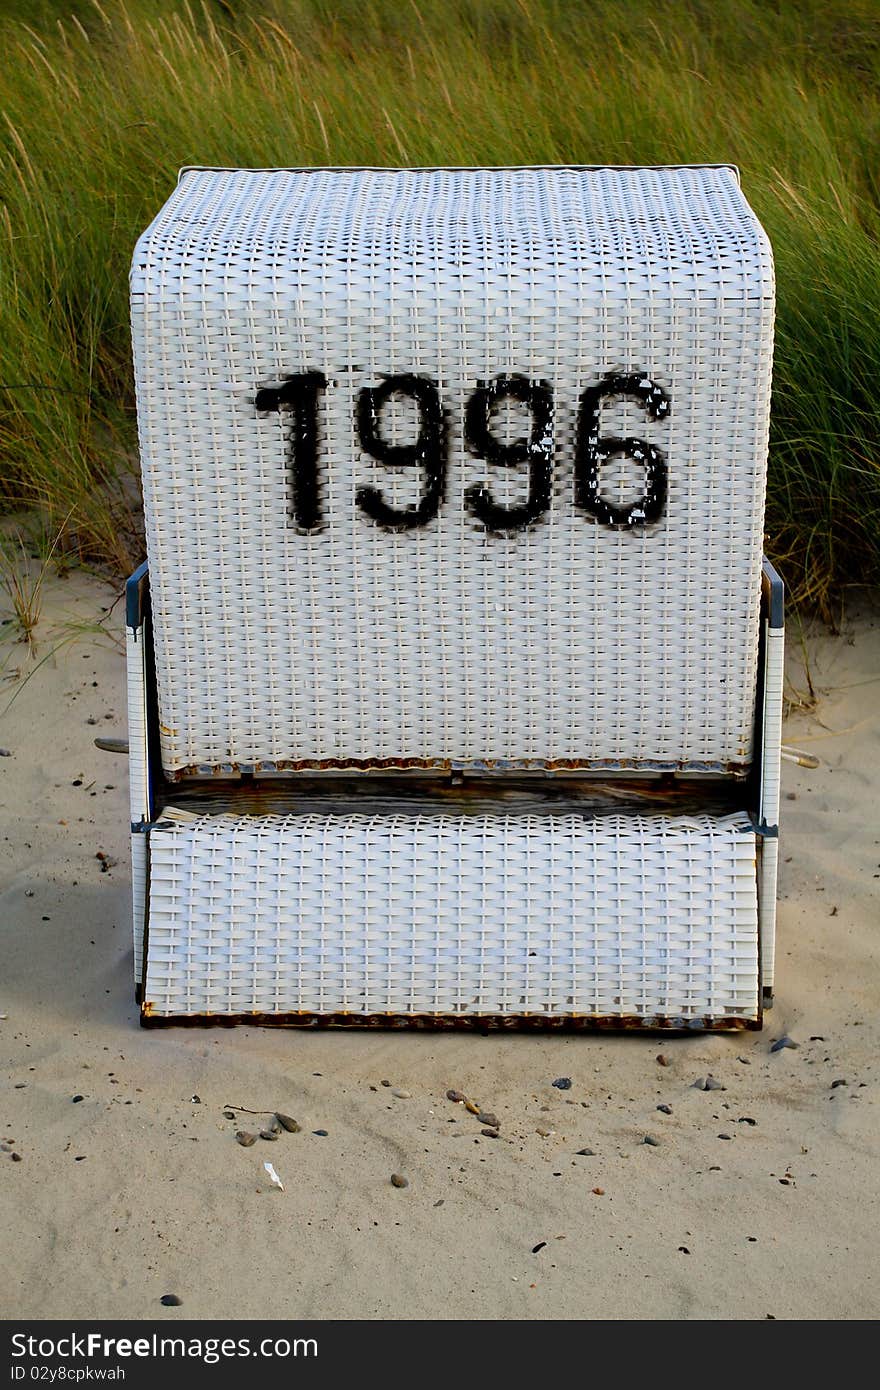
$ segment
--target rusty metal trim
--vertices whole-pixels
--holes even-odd
[[[175,770],[164,769],[165,781],[171,784],[193,779],[217,778],[250,775],[289,773],[350,772],[366,774],[385,771],[508,776],[515,772],[618,774],[646,773],[663,774],[685,773],[747,777],[751,769],[751,762],[701,763],[683,761],[659,762],[650,760],[528,759],[459,761],[455,759],[409,758],[395,759],[339,759],[316,760],[283,759],[272,762],[241,763],[235,762],[207,765],[191,765]]]
[[[177,1015],[161,1016],[154,1014],[149,1000],[142,1003],[140,1021],[142,1027],[230,1027],[242,1025],[294,1028],[348,1028],[422,1031],[513,1032],[527,1031],[582,1032],[605,1031],[673,1032],[681,1033],[759,1030],[763,1027],[762,1004],[757,1000],[757,1018],[699,1016],[688,1018],[679,1016],[587,1015],[565,1015],[550,1017],[534,1014],[502,1015],[496,1014],[463,1016],[426,1014],[414,1015],[383,1014],[361,1015],[342,1013],[323,1014],[294,1012],[274,1014],[265,1013]]]

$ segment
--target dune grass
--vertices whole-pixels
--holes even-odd
[[[38,503],[82,554],[123,570],[139,556],[134,413],[129,359],[127,275],[132,243],[172,189],[179,165],[734,162],[776,248],[779,304],[767,544],[796,594],[825,606],[840,586],[880,579],[880,165],[880,12],[874,0],[600,0],[219,0],[193,5],[148,0],[11,2],[0,26],[0,504]]]

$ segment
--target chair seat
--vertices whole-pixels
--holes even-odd
[[[457,1023],[626,1023],[658,1027],[736,1027],[760,1019],[755,831],[747,815],[531,814],[421,814],[195,815],[166,807],[150,832],[149,956],[143,994],[145,1023],[220,1015],[228,1019],[265,1016],[265,1021]]]

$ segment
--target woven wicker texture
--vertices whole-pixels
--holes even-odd
[[[751,757],[774,296],[770,248],[730,169],[544,169],[493,170],[189,171],[136,248],[132,274],[132,320],[164,762],[167,771],[235,763],[403,760],[741,764]],[[669,489],[659,521],[616,528],[575,505],[575,442],[580,395],[615,373],[657,383],[671,404],[655,418],[636,397],[601,402],[601,437],[643,441],[665,457]],[[395,532],[376,522],[358,499],[358,489],[375,488],[394,509],[413,507],[427,494],[427,466],[383,465],[365,451],[356,418],[361,390],[380,387],[388,373],[429,378],[439,390],[447,459],[442,501],[433,520]],[[551,392],[550,423],[533,445],[537,497],[552,443],[549,506],[522,530],[499,533],[480,521],[471,490],[482,487],[497,507],[522,505],[529,493],[529,463],[510,467],[478,456],[465,442],[466,409],[474,391],[501,376],[525,377]],[[305,439],[292,409],[256,409],[256,395],[305,372],[322,372],[328,383],[316,396],[319,530],[295,524],[291,457]],[[609,456],[597,474],[601,497],[624,509],[645,491],[645,461]],[[377,409],[376,433],[392,447],[414,444],[423,418],[414,399],[397,393]],[[506,397],[490,411],[489,432],[503,445],[527,438],[535,416],[524,401]]]
[[[146,911],[148,865],[147,838],[144,833],[132,833],[131,838],[133,947],[133,966],[135,985],[142,983],[144,969],[144,935]]]
[[[765,669],[762,726],[762,769],[760,819],[770,827],[778,826],[780,811],[781,779],[781,746],[784,688],[784,629],[767,627],[765,635]],[[764,839],[761,850],[759,882],[761,961],[762,984],[765,989],[772,990],[775,976],[775,938],[779,844],[777,838]]]
[[[145,663],[145,628],[141,626],[136,629],[126,628],[127,715],[128,720],[129,754],[128,772],[131,822],[135,824],[148,820],[150,811],[148,786],[146,682]]]
[[[180,816],[151,831],[149,954],[145,994],[150,1015],[335,1013],[454,1016],[517,1015],[753,1020],[757,1011],[757,918],[754,834],[746,816],[709,817],[431,816]]]
[[[145,631],[142,625],[136,629],[126,628],[127,703],[129,755],[128,763],[131,826],[149,821],[150,809],[148,769],[145,652]],[[147,837],[139,832],[131,835],[133,937],[135,982],[141,983],[143,971],[143,943],[147,881]]]

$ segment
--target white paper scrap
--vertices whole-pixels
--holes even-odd
[[[266,1161],[263,1165],[272,1183],[284,1192],[284,1187],[282,1182],[270,1161]]]

